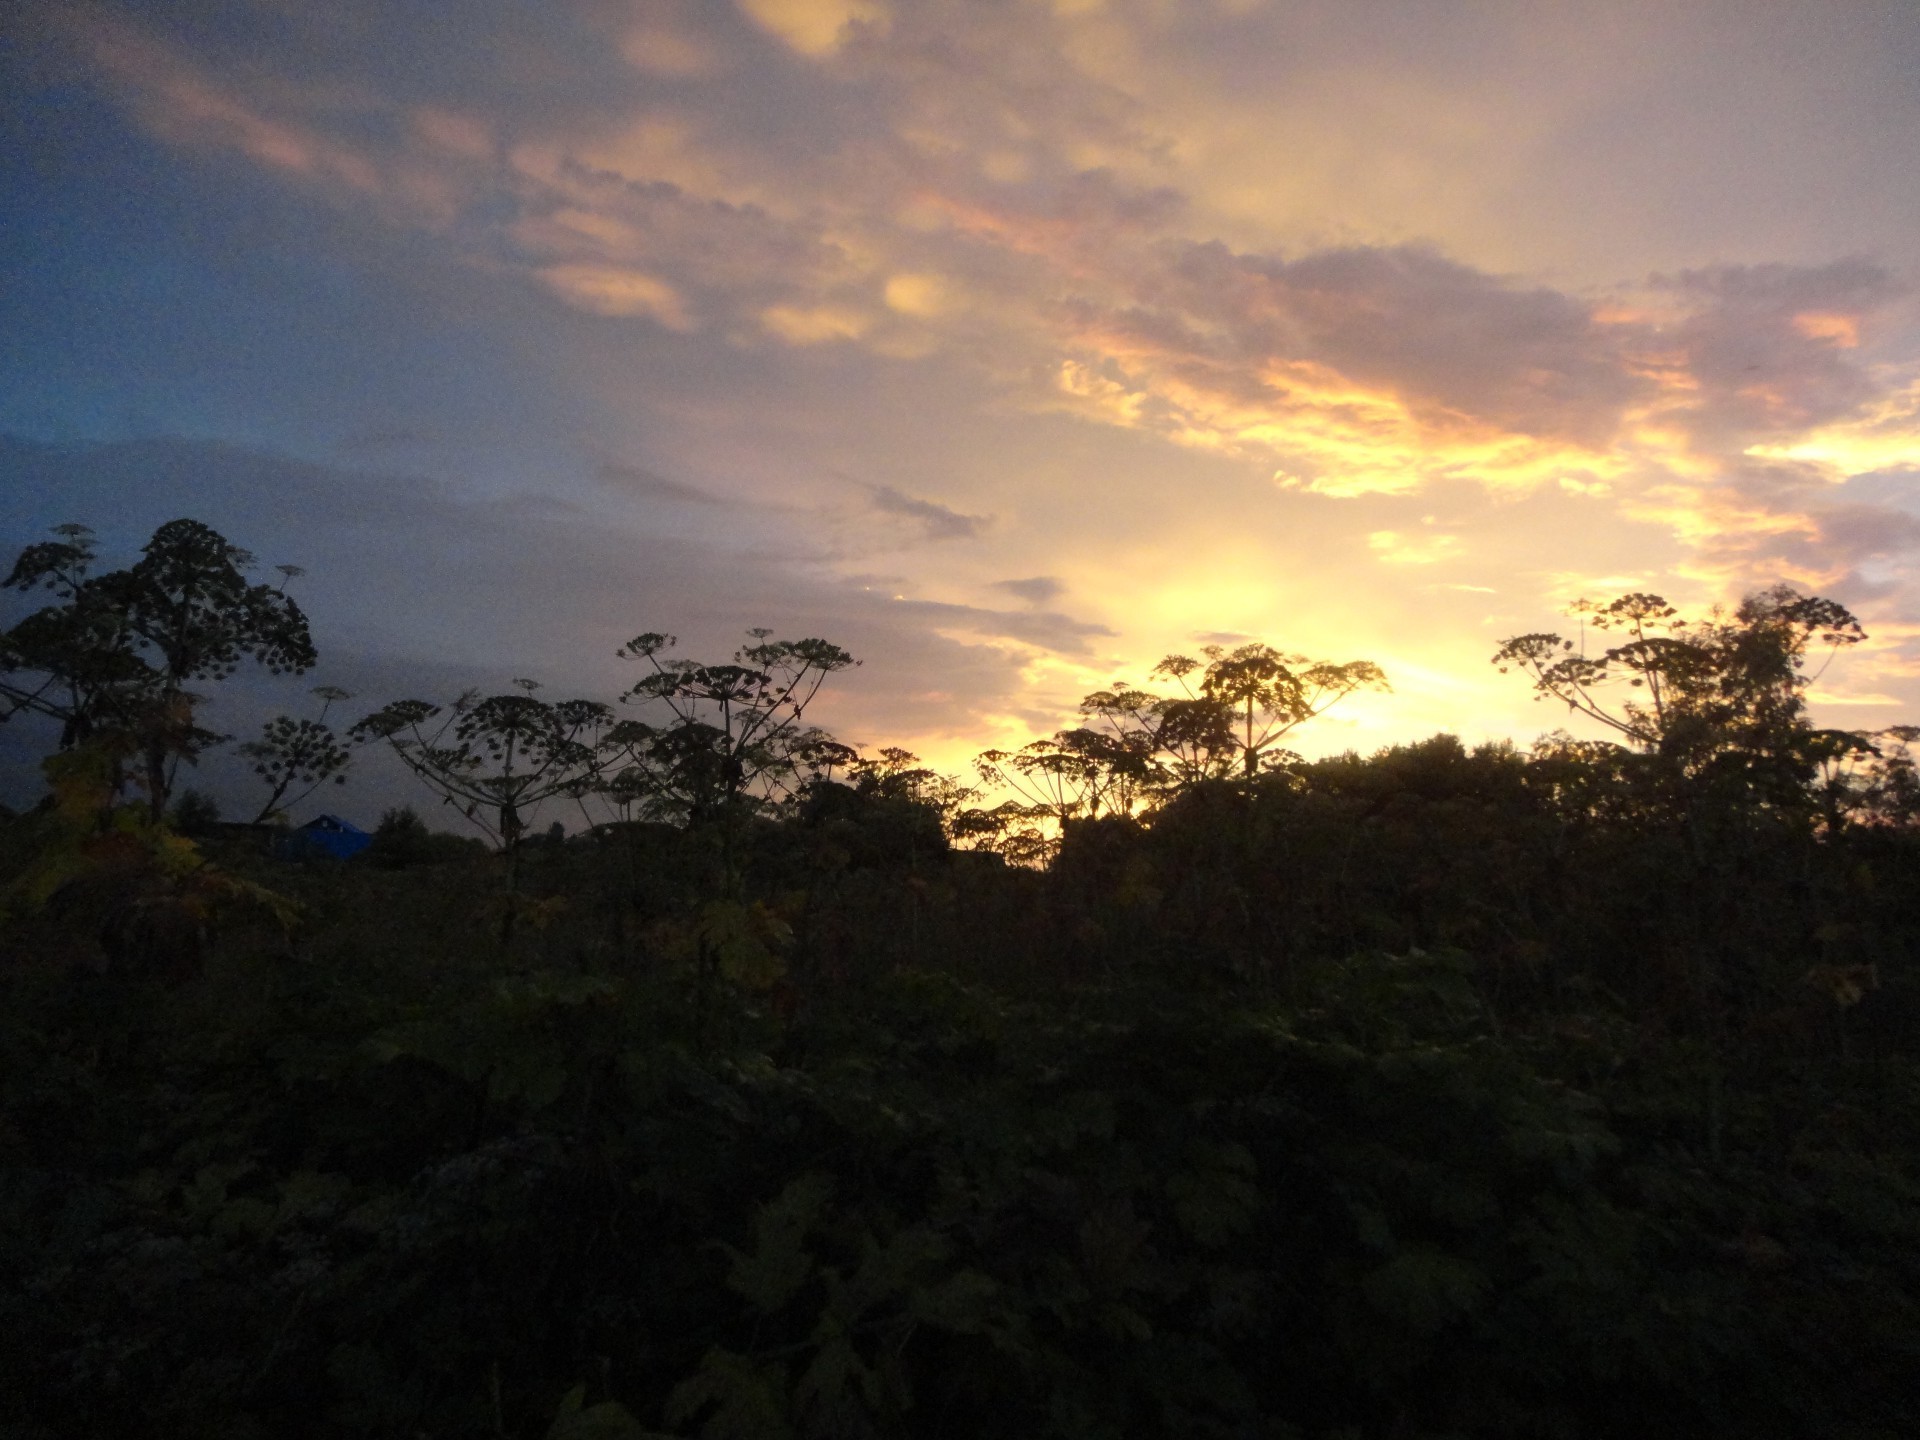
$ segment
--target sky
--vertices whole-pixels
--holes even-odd
[[[1071,722],[1079,698],[1175,653],[1257,639],[1318,660],[1378,662],[1393,689],[1352,698],[1296,733],[1310,755],[1452,733],[1522,742],[1567,721],[1487,662],[1506,636],[1567,626],[1570,603],[1647,589],[1695,611],[1781,581],[1851,606],[1872,637],[1819,676],[1816,717],[1855,729],[1920,718],[1920,12],[1907,0],[1592,0],[551,0],[102,3],[16,0],[0,30],[0,546],[9,555],[63,521],[90,523],[117,564],[166,519],[201,518],[270,564],[295,563],[322,663],[302,681],[230,694],[222,721],[240,732],[318,683],[352,690],[348,711],[536,678],[547,696],[613,697],[639,677],[614,652],[635,633],[667,631],[696,659],[725,658],[750,626],[835,641],[863,660],[823,695],[814,718],[851,743],[904,746],[949,769]],[[16,789],[28,745],[17,724],[0,748]]]

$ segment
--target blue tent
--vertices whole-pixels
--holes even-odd
[[[336,815],[328,813],[318,816],[296,829],[287,837],[286,850],[293,857],[323,853],[343,860],[367,848],[373,840],[371,834]]]

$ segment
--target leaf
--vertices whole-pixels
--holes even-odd
[[[1421,1248],[1404,1251],[1362,1278],[1361,1292],[1374,1308],[1420,1332],[1431,1333],[1475,1310],[1490,1287],[1487,1277],[1479,1268],[1459,1258],[1433,1249]]]
[[[695,1374],[677,1385],[666,1403],[667,1422],[678,1426],[711,1409],[700,1430],[705,1440],[787,1440],[793,1433],[787,1417],[785,1370],[778,1365],[759,1365],[745,1356],[717,1347],[708,1351]]]
[[[1222,1168],[1177,1172],[1166,1180],[1167,1194],[1181,1229],[1203,1247],[1219,1249],[1249,1230],[1261,1200],[1259,1189],[1242,1175]]]
[[[818,1222],[835,1189],[832,1178],[815,1172],[792,1181],[776,1199],[762,1206],[755,1218],[755,1247],[751,1255],[726,1247],[732,1264],[727,1284],[765,1315],[778,1310],[800,1290],[816,1267],[813,1255],[801,1246],[809,1230]]]
[[[585,1387],[577,1385],[564,1397],[544,1440],[667,1440],[641,1424],[626,1407],[615,1401],[604,1401],[590,1406],[584,1405]]]
[[[823,1412],[829,1417],[839,1410],[849,1382],[853,1380],[870,1403],[880,1395],[879,1379],[860,1357],[846,1331],[829,1317],[823,1317],[820,1329],[815,1332],[819,1344],[814,1357],[796,1384],[794,1398],[796,1407]]]
[[[294,1219],[323,1218],[338,1210],[352,1190],[352,1182],[346,1175],[302,1169],[290,1176],[282,1183],[276,1223],[283,1223]]]
[[[949,1248],[947,1242],[924,1223],[902,1227],[883,1244],[865,1243],[859,1266],[845,1284],[833,1287],[833,1307],[848,1323],[883,1303],[906,1295],[922,1277],[946,1259]]]
[[[752,992],[768,989],[786,974],[786,965],[774,948],[791,940],[791,930],[761,903],[749,905],[734,901],[712,901],[702,908],[699,926],[700,939],[714,952],[722,975]]]
[[[958,1334],[983,1333],[1000,1317],[1003,1307],[1001,1283],[980,1271],[963,1269],[946,1277],[934,1285],[916,1290],[910,1298],[911,1314],[923,1323]]]
[[[261,1239],[271,1233],[275,1226],[277,1211],[274,1205],[255,1197],[243,1197],[230,1202],[212,1217],[209,1228],[216,1236],[235,1241],[252,1241]]]
[[[566,1091],[570,1076],[563,1062],[548,1059],[537,1051],[514,1049],[505,1056],[502,1063],[489,1073],[487,1088],[490,1099],[502,1102],[517,1100],[530,1111],[539,1111],[555,1103]]]

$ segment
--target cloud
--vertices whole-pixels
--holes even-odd
[[[1011,579],[992,582],[994,588],[1003,590],[1035,607],[1044,606],[1062,594],[1065,588],[1061,581],[1052,576],[1041,575],[1022,579]]]
[[[1393,494],[1463,479],[1515,492],[1554,482],[1608,488],[1624,467],[1617,441],[1641,418],[1660,412],[1697,446],[1780,439],[1872,400],[1874,383],[1849,347],[1895,288],[1873,265],[1713,267],[1654,278],[1650,320],[1631,307],[1496,275],[1419,244],[1348,244],[1289,255],[1209,237],[1179,181],[1173,125],[1113,82],[1129,69],[1093,58],[1085,25],[1041,10],[925,3],[891,16],[872,0],[742,0],[749,20],[821,64],[823,76],[791,75],[754,56],[715,14],[669,5],[634,29],[686,84],[667,95],[634,83],[629,61],[595,44],[584,21],[525,28],[487,11],[488,56],[443,56],[418,80],[334,44],[316,48],[342,71],[317,82],[311,62],[277,53],[245,67],[214,65],[174,34],[111,17],[86,27],[95,61],[155,131],[178,145],[236,151],[298,183],[338,188],[447,239],[472,264],[517,272],[570,305],[614,319],[723,330],[738,342],[853,343],[903,357],[951,347],[998,375],[1024,375],[1025,402],[1280,466],[1298,487],[1331,495]],[[509,98],[494,46],[524,62],[540,96],[580,95],[541,107]],[[1105,20],[1113,44],[1156,22]],[[394,43],[418,51],[428,36],[403,31]]]
[[[871,328],[871,319],[857,310],[846,306],[826,305],[806,307],[784,304],[769,307],[761,313],[760,320],[767,331],[790,344],[805,346],[840,340],[857,340]]]
[[[1175,269],[1187,312],[1208,321],[1243,354],[1325,366],[1362,390],[1393,395],[1426,424],[1444,430],[1456,416],[1516,435],[1596,447],[1609,441],[1622,409],[1645,389],[1623,366],[1619,338],[1595,320],[1591,304],[1546,287],[1517,285],[1446,257],[1424,246],[1352,246],[1294,259],[1235,253],[1214,241],[1183,251]]]
[[[1808,699],[1816,705],[1825,706],[1857,707],[1861,706],[1886,707],[1904,706],[1907,702],[1899,697],[1883,694],[1851,694],[1815,687],[1808,691]]]
[[[173,437],[114,443],[46,444],[0,433],[0,555],[11,556],[64,520],[94,524],[108,564],[126,561],[157,525],[181,515],[201,519],[260,556],[263,567],[289,560],[306,568],[294,592],[312,620],[322,665],[288,691],[287,705],[313,683],[340,682],[375,708],[397,687],[435,699],[474,684],[491,691],[518,674],[538,678],[553,691],[610,698],[633,682],[613,652],[635,632],[660,628],[683,636],[682,652],[705,658],[730,654],[750,626],[827,637],[867,662],[832,686],[817,714],[830,729],[873,744],[901,741],[936,754],[944,736],[976,741],[1020,702],[1023,661],[1000,644],[1076,656],[1112,630],[1053,611],[1013,611],[892,598],[817,572],[803,547],[789,544],[787,559],[659,532],[579,506],[536,496],[475,497],[423,476],[312,463],[254,447]],[[607,470],[633,478],[647,473],[609,465]]]
[[[918,523],[925,538],[930,540],[977,539],[992,523],[992,517],[962,513],[942,504],[909,495],[890,485],[880,485],[871,490],[871,503],[874,509],[886,514],[900,516]]]
[[[680,79],[709,76],[724,66],[719,47],[700,29],[688,7],[677,5],[656,5],[648,7],[634,27],[626,31],[620,38],[620,54],[636,68],[652,75]]]
[[[1272,475],[1235,531],[1314,548],[1320,576],[1366,536],[1373,555],[1409,576],[1446,559],[1502,566],[1503,595],[1544,573],[1502,527],[1560,516],[1540,544],[1656,551],[1593,562],[1621,572],[1673,562],[1686,580],[1722,591],[1782,578],[1864,594],[1907,579],[1919,541],[1899,477],[1920,468],[1920,383],[1886,366],[1883,337],[1903,292],[1875,263],[1710,265],[1607,286],[1510,274],[1498,245],[1468,255],[1417,241],[1433,208],[1388,225],[1321,224],[1289,166],[1338,175],[1340,126],[1433,128],[1432,144],[1366,157],[1370,195],[1394,190],[1393,164],[1483,146],[1474,129],[1498,113],[1403,55],[1393,75],[1353,57],[1307,77],[1318,104],[1344,74],[1366,93],[1304,131],[1279,125],[1293,110],[1249,107],[1247,87],[1279,65],[1253,40],[1312,24],[1209,7],[982,5],[965,0],[560,5],[532,19],[511,5],[480,0],[451,45],[442,21],[367,0],[342,0],[325,15],[241,6],[217,23],[106,3],[77,23],[98,84],[174,152],[212,172],[247,168],[392,243],[380,263],[512,297],[515,332],[491,338],[544,357],[553,384],[616,416],[586,453],[674,454],[652,431],[705,437],[693,474],[722,474],[751,447],[728,412],[734,378],[809,397],[765,433],[806,446],[815,475],[891,475],[833,522],[922,539],[1019,539],[989,465],[944,457],[904,470],[877,444],[854,471],[832,426],[866,423],[895,392],[973,408],[995,427],[1135,437],[1182,448],[1175,473]],[[955,595],[997,586],[1053,644],[1089,643],[1030,581],[988,579],[1046,568],[1087,592],[1085,554],[989,555],[978,545],[918,553]],[[641,386],[614,382],[623,347],[685,369],[675,413],[624,418]],[[1119,504],[1061,547],[1160,545]],[[638,470],[608,483],[620,493],[699,506],[721,503],[692,487]],[[333,477],[374,514],[408,498],[433,511],[455,491],[397,482],[385,492]],[[845,565],[861,545],[828,546],[798,518],[791,567]],[[1337,498],[1354,513],[1297,542],[1274,516],[1292,525]],[[1261,156],[1237,199],[1220,189],[1225,151]],[[1453,528],[1425,536],[1395,507],[1417,494]],[[939,623],[976,638],[1015,621],[955,618]],[[1453,179],[1416,174],[1400,190],[1438,191]],[[400,447],[341,452],[391,467]],[[1477,171],[1473,194],[1519,202]],[[1234,603],[1220,618],[1258,627],[1257,610]],[[738,488],[773,495],[768,465]],[[542,517],[534,536],[591,523]],[[1085,484],[1064,460],[1046,486]],[[481,509],[448,533],[475,536]]]
[[[1690,571],[1732,591],[1779,581],[1865,596],[1876,587],[1860,567],[1920,550],[1920,535],[1908,513],[1849,494],[1850,483],[1890,461],[1920,459],[1920,428],[1908,388],[1862,358],[1856,341],[1904,292],[1886,271],[1862,260],[1818,266],[1725,266],[1654,278],[1652,290],[1671,307],[1641,321],[1637,360],[1659,384],[1659,398],[1635,415],[1628,430],[1641,449],[1639,470],[1614,487],[1622,513],[1667,526],[1696,552]]]
[[[600,315],[625,318],[640,317],[652,319],[672,330],[685,331],[694,326],[683,297],[669,283],[642,271],[600,264],[566,264],[547,267],[537,272],[540,280],[569,303]]]
[[[335,448],[347,453],[377,453],[443,445],[447,437],[439,431],[424,427],[380,425],[361,427],[342,437]]]
[[[741,9],[760,25],[801,54],[813,58],[831,55],[843,45],[850,27],[858,25],[884,27],[888,10],[876,0],[738,0]]]
[[[1368,537],[1368,546],[1383,563],[1399,565],[1427,565],[1458,557],[1462,552],[1462,541],[1455,535],[1430,533],[1410,533],[1383,530],[1372,532]]]
[[[1701,447],[1743,448],[1849,418],[1882,396],[1883,387],[1854,352],[1862,329],[1904,291],[1883,268],[1863,260],[1847,260],[1816,267],[1783,265],[1725,266],[1654,277],[1655,289],[1675,296],[1689,310],[1664,336],[1690,387],[1684,422]]]
[[[608,461],[599,465],[595,472],[598,478],[624,495],[703,507],[726,506],[729,502],[698,487],[662,476],[643,467]]]
[[[886,280],[883,292],[885,302],[889,308],[907,315],[923,318],[937,317],[950,308],[952,302],[947,283],[939,275],[903,272],[891,276]]]
[[[98,47],[104,66],[145,108],[154,127],[183,144],[236,148],[304,183],[316,166],[275,162],[249,135],[296,132],[354,159],[356,193],[463,248],[470,263],[519,272],[569,305],[612,319],[722,329],[739,343],[862,344],[885,356],[953,351],[1016,383],[1022,403],[1159,434],[1189,446],[1278,460],[1302,487],[1330,494],[1397,493],[1454,478],[1523,490],[1570,474],[1592,484],[1610,479],[1605,445],[1649,382],[1624,360],[1625,338],[1577,297],[1492,276],[1423,246],[1350,246],[1287,258],[1192,235],[1189,198],[1163,178],[1168,141],[1149,127],[1139,104],[1067,58],[1074,31],[1030,13],[935,5],[900,13],[887,28],[848,5],[768,4],[752,17],[837,70],[831,93],[796,81],[778,132],[745,121],[727,98],[752,91],[748,76],[659,105],[633,90],[594,124],[515,119],[513,144],[481,143],[504,124],[364,86],[345,114],[416,116],[413,126],[343,123],[339,101],[318,105],[301,89],[213,71],[125,23]],[[121,53],[160,54],[189,81],[156,87]],[[598,80],[600,60],[565,51],[542,56],[543,74],[572,67]],[[202,91],[232,123],[199,124]]]
[[[911,599],[894,600],[892,607],[923,620],[936,628],[1012,640],[1054,653],[1076,656],[1090,654],[1090,641],[1118,634],[1103,624],[1081,621],[1057,611],[1005,611],[941,602]]]

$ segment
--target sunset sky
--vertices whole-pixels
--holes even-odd
[[[1492,0],[492,0],[13,5],[0,38],[0,544],[11,554],[59,521],[91,522],[117,562],[167,518],[200,517],[272,563],[297,562],[323,665],[300,684],[341,683],[367,703],[537,677],[550,695],[612,696],[635,677],[613,651],[640,630],[672,631],[693,655],[722,657],[749,625],[832,639],[863,659],[817,716],[850,742],[905,745],[947,766],[1065,724],[1080,696],[1178,650],[1254,637],[1322,659],[1378,661],[1394,690],[1353,700],[1298,735],[1310,754],[1453,732],[1526,741],[1563,721],[1487,662],[1502,637],[1561,626],[1567,603],[1643,588],[1700,608],[1782,579],[1852,606],[1873,638],[1820,678],[1823,720],[1868,729],[1920,718],[1920,13],[1911,0],[1496,3]]]

